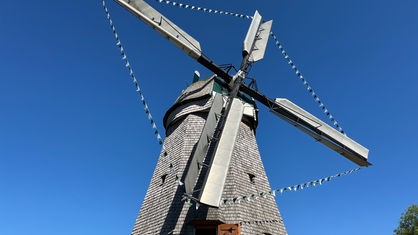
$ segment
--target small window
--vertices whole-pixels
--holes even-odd
[[[165,174],[161,176],[161,182],[160,186],[163,186],[166,180],[166,178],[168,174]]]
[[[251,184],[255,184],[255,180],[256,176],[254,174],[248,173],[249,179],[251,183]]]

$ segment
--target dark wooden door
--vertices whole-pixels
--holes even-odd
[[[240,228],[238,224],[220,224],[222,225],[218,225],[218,235],[240,235]]]

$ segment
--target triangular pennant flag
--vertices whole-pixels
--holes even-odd
[[[237,197],[235,202],[239,204],[241,203],[241,201],[242,197]]]

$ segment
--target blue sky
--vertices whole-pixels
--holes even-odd
[[[0,6],[0,218],[0,234],[130,234],[156,163],[160,149],[131,80],[121,58],[100,1],[6,1]],[[413,0],[397,1],[234,1],[190,1],[184,3],[251,15],[258,9],[265,19],[273,19],[273,30],[297,66],[342,126],[348,135],[370,149],[369,159],[374,165],[349,176],[342,177],[321,186],[284,194],[276,198],[289,234],[391,234],[402,212],[410,205],[418,202],[417,114],[418,34],[418,2]],[[112,1],[106,1],[114,22],[153,115],[162,133],[162,116],[179,94],[192,80],[193,71],[198,69],[204,78],[212,74]],[[259,147],[271,185],[276,188],[302,183],[356,168],[354,164],[323,146],[260,107],[260,123],[257,133]],[[238,67],[241,57],[241,44],[250,22],[229,16],[212,15],[173,7],[149,1],[156,8],[200,41],[203,51],[219,64],[233,63]],[[265,58],[253,66],[250,76],[257,78],[259,89],[269,97],[285,97],[324,120],[327,120],[270,39]]]

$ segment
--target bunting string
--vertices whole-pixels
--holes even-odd
[[[202,7],[187,4],[179,3],[174,1],[166,0],[155,0],[155,1],[160,3],[164,3],[168,5],[186,9],[194,10],[208,13],[215,14],[223,15],[227,15],[244,19],[251,19],[254,17],[242,14],[234,13],[226,11],[219,10]]]
[[[175,169],[167,152],[164,147],[162,138],[153,117],[151,113],[147,102],[139,85],[138,81],[129,61],[126,53],[117,32],[109,11],[106,5],[105,0],[102,0],[102,4],[111,29],[113,33],[116,40],[116,46],[119,48],[122,59],[124,62],[125,66],[129,72],[130,77],[131,77],[137,92],[144,107],[144,111],[152,127],[155,136],[158,142],[162,149],[161,154],[167,161],[169,166],[169,170],[175,177],[176,183],[177,181],[179,185],[183,185]]]
[[[339,131],[344,134],[344,131],[333,115],[330,112],[309,83],[308,82],[303,76],[299,69],[298,69],[293,61],[289,56],[279,41],[276,35],[271,31],[270,34],[274,40],[276,45],[284,58],[294,71],[297,76],[301,81],[306,88],[307,90],[321,109],[323,112],[329,119],[338,130]]]
[[[331,114],[329,110],[322,101],[312,87],[304,77],[293,61],[285,50],[281,43],[279,41],[276,35],[271,30],[270,35],[274,40],[276,45],[284,58],[294,71],[297,76],[306,88],[308,92],[313,98],[323,112],[332,123],[341,133],[345,133],[343,129],[332,114]],[[247,15],[218,10],[202,7],[190,5],[168,0],[154,0],[160,3],[164,3],[168,5],[186,9],[194,10],[208,13],[213,14],[223,15],[227,15],[243,19],[252,19],[253,17]]]
[[[221,206],[229,206],[235,204],[245,203],[249,203],[253,201],[269,197],[276,197],[277,195],[281,195],[286,192],[297,191],[303,190],[303,189],[311,187],[319,186],[326,182],[328,182],[335,178],[351,174],[360,170],[364,168],[358,168],[350,170],[338,174],[319,179],[304,183],[286,187],[281,188],[274,190],[265,191],[261,192],[238,196],[233,198],[221,199]],[[196,211],[200,205],[197,199],[192,197],[189,195],[183,194],[183,198],[191,207],[194,203],[196,206]]]
[[[238,204],[242,202],[248,202],[262,198],[267,198],[265,197],[271,196],[275,197],[277,194],[281,195],[286,192],[294,191],[298,191],[309,187],[314,187],[330,181],[335,178],[351,174],[363,168],[357,168],[355,169],[349,170],[342,173],[339,173],[335,175],[331,176],[304,183],[277,189],[276,190],[272,190],[256,193],[245,195],[240,196],[228,199],[222,199],[222,200],[221,204],[227,206],[233,204]]]
[[[283,223],[283,220],[273,219],[269,219],[271,220],[260,220],[246,221],[242,221],[241,220],[240,225],[245,224],[261,224],[259,225],[266,224],[279,223]]]

